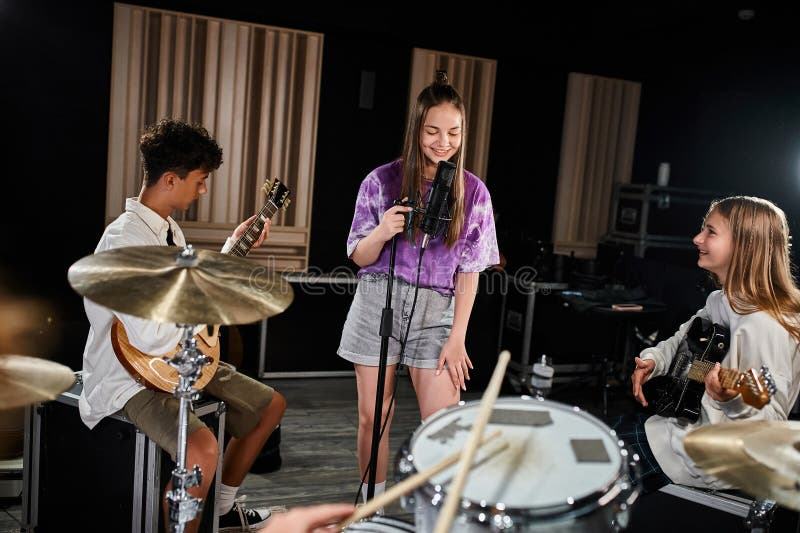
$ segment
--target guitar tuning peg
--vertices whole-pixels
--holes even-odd
[[[775,393],[777,389],[770,371],[767,366],[761,366],[760,373],[764,382],[766,388],[771,396]]]

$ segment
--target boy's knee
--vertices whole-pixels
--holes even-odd
[[[285,397],[276,391],[274,392],[265,414],[269,413],[276,414],[281,417],[284,413],[287,407],[287,403]]]
[[[191,434],[187,440],[187,455],[195,456],[195,461],[208,464],[216,462],[219,454],[219,446],[216,436],[207,428],[203,428]]]

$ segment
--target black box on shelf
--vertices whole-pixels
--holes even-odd
[[[568,307],[559,295],[569,288],[566,283],[540,282],[530,280],[519,274],[515,276],[509,276],[502,307],[499,350],[509,350],[511,357],[506,374],[517,390],[526,391],[531,377],[533,366],[544,355],[550,356],[554,370],[553,384],[570,382],[592,373],[596,364],[592,358],[597,340],[606,334],[595,324]]]
[[[705,214],[712,201],[728,195],[719,192],[670,187],[662,187],[651,184],[616,184],[613,192],[611,213],[607,240],[635,245],[637,256],[644,257],[646,248],[655,246],[663,248],[693,248],[692,237],[699,231]]]
[[[342,331],[359,279],[353,274],[342,272],[338,273],[297,273],[284,275],[294,291],[294,298],[290,306],[280,314],[240,328],[246,360],[242,365],[245,372],[258,378],[325,377],[354,375],[353,365],[336,354]]]

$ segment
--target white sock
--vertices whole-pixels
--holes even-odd
[[[378,483],[376,481],[374,488],[374,498],[385,492],[386,481]],[[364,483],[361,487],[361,491],[362,497],[363,502],[366,503],[367,499],[368,488],[368,484]]]
[[[239,487],[233,487],[220,483],[220,492],[218,506],[219,514],[224,515],[232,509]]]

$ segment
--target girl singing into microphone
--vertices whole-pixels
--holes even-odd
[[[464,168],[466,115],[461,95],[448,83],[445,71],[438,71],[434,82],[419,93],[406,128],[402,157],[372,170],[361,183],[347,245],[348,256],[360,267],[358,287],[344,326],[338,354],[354,364],[357,381],[359,420],[357,450],[360,472],[365,479],[370,459],[381,345],[379,330],[382,310],[385,306],[392,239],[397,233],[395,268],[392,305],[394,317],[389,345],[383,403],[383,420],[386,424],[377,459],[375,495],[384,492],[389,449],[388,436],[395,367],[401,362],[409,368],[422,419],[443,408],[457,404],[473,367],[465,347],[466,330],[476,293],[479,272],[500,262],[490,195],[482,181]],[[395,204],[396,199],[414,199],[417,206],[423,207],[440,161],[449,161],[457,165],[448,201],[451,222],[431,239],[419,264],[421,236],[414,217],[407,216],[413,208]],[[366,501],[367,486],[361,486]],[[417,278],[420,290],[414,294]]]

